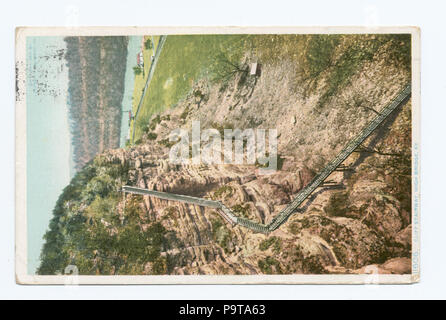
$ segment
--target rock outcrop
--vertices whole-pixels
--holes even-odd
[[[379,60],[365,64],[363,71],[351,80],[351,86],[342,91],[326,108],[316,112],[314,108],[315,97],[304,98],[289,86],[273,87],[278,78],[291,77],[294,68],[288,69],[285,64],[263,68],[261,76],[251,90],[239,86],[237,78],[223,91],[212,88],[206,93],[206,98],[198,101],[193,94],[175,108],[162,113],[148,131],[156,134],[150,139],[148,133],[140,145],[124,150],[111,150],[105,156],[112,162],[128,163],[130,167],[128,184],[143,188],[219,200],[239,215],[263,223],[268,223],[356,133],[373,117],[374,113],[356,106],[353,101],[360,97],[376,110],[382,109],[410,77],[406,72],[385,65],[385,61]],[[302,273],[362,273],[374,266],[382,273],[409,273],[411,245],[410,206],[410,137],[410,102],[388,119],[366,142],[363,150],[350,156],[345,162],[345,171],[333,173],[329,179],[335,186],[320,187],[282,227],[268,235],[258,234],[239,226],[230,226],[212,209],[144,196],[140,204],[150,221],[160,221],[167,231],[168,240],[161,254],[170,262],[169,274],[253,274],[268,273],[279,274]],[[279,133],[279,149],[280,169],[271,174],[262,176],[257,165],[212,165],[172,164],[169,160],[169,133],[178,126],[190,131],[191,120],[200,120],[202,128],[247,128],[251,127],[276,128]]]
[[[411,239],[411,101],[393,113],[343,164],[339,171],[333,172],[326,180],[327,184],[317,189],[280,228],[267,235],[229,224],[214,209],[151,197],[116,192],[123,185],[218,200],[239,216],[263,223],[269,223],[295,196],[411,79],[410,69],[404,67],[395,50],[408,47],[403,38],[392,39],[370,35],[360,39],[355,36],[341,38],[333,52],[334,62],[319,70],[319,63],[308,69],[299,62],[302,57],[290,49],[287,43],[276,53],[274,62],[265,54],[246,53],[243,62],[258,61],[262,64],[261,75],[251,76],[241,71],[223,84],[202,79],[196,83],[190,94],[174,107],[152,116],[138,145],[123,149],[109,150],[98,156],[92,165],[80,173],[72,187],[65,190],[48,238],[53,240],[47,247],[46,260],[40,272],[44,274],[55,272],[72,261],[82,265],[83,273],[114,274],[317,274],[336,273],[349,274],[366,273],[399,274],[410,273]],[[168,136],[174,129],[182,129],[191,132],[192,121],[199,121],[202,130],[213,128],[223,136],[224,129],[275,129],[278,133],[278,170],[264,174],[261,163],[249,164],[244,157],[242,164],[173,163],[168,156],[173,145]],[[81,246],[78,242],[59,241],[60,235],[71,233],[90,240]],[[315,42],[314,53],[320,55],[319,42]],[[109,247],[110,237],[119,248]],[[130,243],[136,247],[130,250],[125,246]],[[269,42],[279,39],[272,35]],[[52,267],[59,262],[59,269]],[[59,259],[58,252],[65,255]]]

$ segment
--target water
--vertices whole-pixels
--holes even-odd
[[[136,66],[136,55],[141,49],[142,40],[143,36],[130,36],[128,44],[128,50],[126,66],[125,81],[125,87],[122,104],[122,115],[120,137],[120,146],[124,148],[128,136],[129,126],[129,122],[128,111],[132,109],[132,102],[134,87],[134,76],[133,67]]]

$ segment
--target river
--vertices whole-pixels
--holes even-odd
[[[129,127],[129,122],[128,111],[132,110],[132,103],[134,88],[134,83],[135,75],[134,77],[133,67],[136,66],[136,55],[141,49],[142,40],[143,36],[130,36],[128,44],[128,50],[126,66],[125,81],[125,86],[122,104],[122,115],[120,135],[120,146],[124,148],[127,139]]]

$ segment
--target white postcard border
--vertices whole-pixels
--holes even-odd
[[[338,27],[334,26],[304,27],[200,27],[195,27],[17,27],[16,32],[16,100],[15,122],[16,126],[15,139],[15,173],[16,177],[15,190],[15,210],[16,214],[15,225],[15,260],[16,280],[17,284],[47,284],[51,285],[102,284],[253,284],[406,284],[420,281],[420,185],[419,176],[420,170],[420,36],[420,28],[411,26],[399,27],[377,27],[355,26]],[[303,274],[287,275],[174,275],[152,276],[148,275],[134,276],[73,276],[61,275],[51,276],[31,275],[27,274],[27,230],[26,207],[26,100],[26,36],[94,36],[162,34],[242,34],[240,33],[261,34],[363,34],[410,33],[412,37],[412,200],[412,274],[404,275],[365,274],[357,275],[334,274],[326,275],[307,275]]]

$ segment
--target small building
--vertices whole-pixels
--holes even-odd
[[[137,66],[143,68],[144,64],[143,50],[142,52],[141,50],[137,55],[136,60],[137,62]]]
[[[260,76],[260,69],[261,65],[259,63],[255,62],[256,63],[251,63],[250,71],[250,75],[253,76]]]

